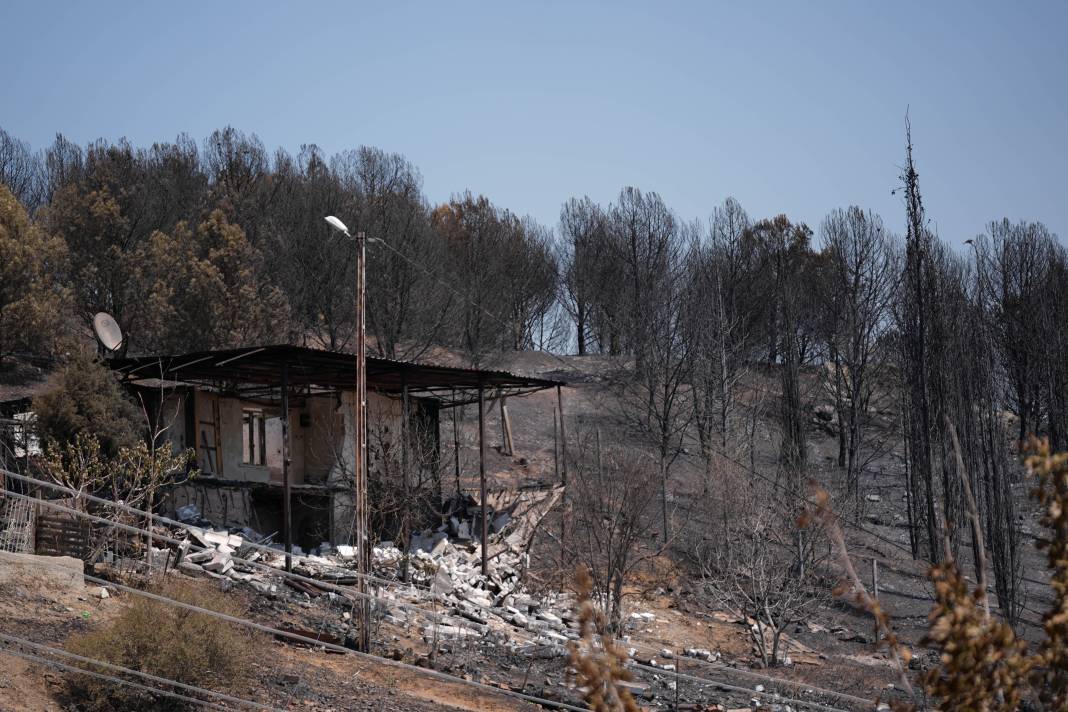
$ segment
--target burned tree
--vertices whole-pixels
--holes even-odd
[[[847,489],[855,496],[859,494],[860,474],[865,465],[880,454],[883,448],[868,439],[867,427],[883,376],[890,363],[886,349],[888,333],[892,325],[891,309],[897,272],[896,256],[890,237],[878,216],[854,206],[828,214],[821,227],[821,240],[826,263],[829,321],[828,337],[829,379],[838,417],[840,446],[839,465],[844,469]]]
[[[934,238],[928,230],[913,157],[910,127],[906,118],[906,163],[903,175],[907,219],[905,272],[902,285],[900,319],[902,369],[905,386],[904,390],[905,436],[907,452],[908,506],[911,545],[913,556],[925,555],[931,561],[940,561],[939,535],[935,507],[935,492],[932,435],[935,424],[929,383],[931,298],[933,276],[930,264]]]
[[[575,559],[586,566],[593,581],[593,597],[605,612],[611,631],[618,632],[621,627],[623,602],[631,579],[649,560],[663,552],[664,546],[650,546],[649,541],[658,524],[656,497],[657,479],[652,475],[657,466],[653,459],[637,450],[613,445],[602,446],[599,435],[589,432],[579,434],[569,469],[569,499],[573,506],[572,525],[573,535],[567,540]]]
[[[686,256],[687,278],[692,285],[687,307],[687,338],[690,343],[692,404],[694,424],[707,470],[711,465],[715,448],[726,450],[733,433],[739,383],[748,371],[762,310],[753,298],[756,292],[751,286],[757,279],[755,256],[750,242],[743,239],[750,225],[748,216],[735,200],[729,199],[713,212],[707,236],[692,245]]]
[[[803,310],[806,299],[806,281],[813,273],[812,255],[809,245],[811,231],[803,224],[793,224],[784,215],[758,222],[747,231],[747,237],[761,253],[761,268],[768,275],[770,295],[765,327],[770,340],[769,355],[773,360],[780,358],[779,370],[782,391],[781,404],[781,430],[780,464],[790,491],[800,493],[807,463],[807,447],[804,427],[805,419],[800,383],[801,367],[806,355],[810,335],[805,328]]]
[[[815,545],[821,534],[817,531],[806,534],[813,545],[804,548],[804,560],[798,560],[794,551],[798,529],[794,503],[763,483],[751,481],[743,485],[744,493],[734,499],[730,520],[720,529],[694,527],[685,543],[685,550],[705,589],[745,621],[763,667],[774,667],[787,661],[782,646],[782,635],[789,627],[803,620],[827,595],[827,587],[817,574],[828,547]]]
[[[597,315],[606,285],[601,278],[602,262],[606,253],[605,216],[600,207],[585,196],[582,200],[573,198],[561,208],[560,223],[559,261],[561,266],[560,301],[574,324],[576,337],[577,355],[585,355],[597,333]]]

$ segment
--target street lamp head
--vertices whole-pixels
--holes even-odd
[[[345,235],[351,237],[351,235],[346,225],[338,218],[332,215],[325,217],[325,220],[332,228]]]

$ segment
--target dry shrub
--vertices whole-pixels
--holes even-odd
[[[184,683],[221,691],[235,691],[248,681],[250,668],[256,649],[262,646],[261,636],[240,626],[222,621],[215,617],[142,597],[138,598],[105,628],[73,637],[67,642],[66,649],[77,654]],[[67,676],[68,693],[87,711],[179,710],[188,705],[181,701],[84,675],[72,674]],[[245,612],[220,592],[198,590],[190,585],[171,582],[155,591],[160,595],[228,615],[241,615]]]
[[[580,567],[577,572],[578,610],[581,637],[579,641],[569,643],[569,658],[576,684],[584,690],[583,699],[593,712],[641,712],[628,689],[616,684],[621,681],[629,681],[633,678],[626,668],[627,653],[617,645],[612,636],[607,632],[608,626],[604,616],[591,600],[592,579],[586,567]]]
[[[924,676],[925,691],[939,701],[940,710],[1014,710],[1018,708],[1027,684],[1027,678],[1032,662],[1026,654],[1026,644],[1017,638],[1010,626],[989,616],[983,604],[985,595],[980,586],[970,590],[955,561],[951,559],[942,565],[933,567],[929,574],[935,586],[936,604],[929,617],[930,625],[922,643],[940,651],[940,666],[929,670]]]
[[[1039,690],[1039,699],[1049,709],[1068,710],[1068,453],[1051,454],[1048,440],[1032,440],[1029,446],[1031,454],[1026,461],[1027,468],[1039,480],[1031,494],[1045,510],[1041,522],[1049,531],[1049,538],[1040,542],[1039,547],[1047,550],[1047,564],[1051,572],[1051,587],[1054,593],[1054,600],[1044,618],[1045,637],[1035,658],[1035,674],[1032,681]]]
[[[1009,625],[990,616],[983,585],[969,586],[947,546],[945,563],[931,568],[929,575],[935,586],[936,604],[929,617],[929,629],[922,643],[940,653],[940,665],[923,675],[924,689],[940,710],[1008,711],[1033,706],[1036,697],[1041,709],[1068,710],[1068,453],[1051,454],[1048,440],[1031,439],[1026,466],[1037,482],[1031,494],[1044,510],[1041,522],[1049,531],[1048,539],[1040,540],[1039,547],[1046,550],[1054,600],[1044,618],[1044,637],[1035,653],[1029,655],[1025,641],[1019,639]],[[907,664],[909,656],[890,632],[889,621],[876,600],[866,593],[854,570],[826,494],[820,491],[805,518],[818,518],[828,524],[858,604],[873,614],[880,627],[887,632],[891,649]],[[898,709],[915,710],[919,705],[898,705]],[[908,689],[908,681],[901,667],[903,685]]]
[[[912,652],[902,644],[892,627],[890,617],[882,608],[878,600],[869,593],[858,575],[850,557],[844,536],[838,523],[838,518],[831,506],[830,496],[825,490],[817,489],[809,506],[798,518],[798,527],[805,529],[821,523],[846,575],[844,579],[834,591],[834,596],[845,597],[852,593],[853,602],[860,608],[869,612],[875,620],[877,637],[876,642],[877,647],[885,645],[891,655],[898,673],[900,685],[911,697],[915,696],[907,674],[907,666],[912,657]],[[898,705],[902,709],[913,709],[906,706]]]

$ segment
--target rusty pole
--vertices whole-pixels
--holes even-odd
[[[403,505],[402,520],[403,552],[401,572],[401,581],[408,582],[411,547],[411,524],[412,510],[414,506],[411,500],[410,485],[411,479],[409,475],[410,420],[411,416],[409,390],[406,371],[402,368],[401,372],[402,394],[401,441],[401,468]]]
[[[362,652],[370,652],[370,631],[371,617],[368,596],[368,577],[370,573],[370,554],[368,536],[366,439],[366,387],[365,272],[366,266],[365,233],[361,231],[355,234],[357,263],[356,268],[356,324],[357,350],[355,407],[355,446],[354,459],[356,544],[357,558],[358,590],[361,595],[357,606],[359,610],[358,648]]]
[[[556,388],[557,398],[557,409],[559,413],[560,441],[560,477],[563,488],[561,499],[561,551],[566,548],[568,507],[567,488],[567,442],[565,421],[561,388],[558,384]]]
[[[454,404],[451,409],[452,413],[453,442],[454,450],[454,469],[456,492],[456,496],[459,498],[462,492],[461,479],[459,425],[458,427],[457,411],[461,406]],[[455,387],[452,391],[453,402],[456,401]]]
[[[288,363],[282,366],[281,383],[282,463],[283,493],[283,525],[285,545],[285,567],[287,572],[292,572],[292,534],[291,485],[289,468],[290,462],[289,394],[288,381]]]
[[[559,445],[559,439],[558,435],[559,425],[559,413],[558,409],[554,408],[553,417],[553,452],[554,474],[556,478],[560,478]],[[564,512],[561,510],[561,527],[560,550],[560,573],[562,578],[566,559],[566,554],[564,546]]]
[[[479,469],[481,509],[481,574],[486,577],[488,571],[488,542],[487,501],[485,463],[485,438],[484,415],[484,389],[480,383],[478,390],[478,421],[479,443]]]

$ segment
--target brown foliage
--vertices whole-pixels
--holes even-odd
[[[946,563],[933,567],[929,575],[935,583],[936,605],[929,616],[930,626],[923,643],[940,651],[942,664],[923,675],[927,693],[939,700],[939,710],[1014,710],[1019,705],[1032,662],[1026,655],[1024,641],[1018,640],[1010,626],[989,616],[983,605],[985,594],[980,586],[971,591],[954,560],[950,559]]]
[[[569,659],[576,683],[583,691],[583,699],[593,712],[641,712],[639,707],[628,690],[618,685],[618,681],[630,681],[632,677],[626,666],[628,657],[608,632],[604,615],[596,608],[591,599],[592,580],[587,569],[581,566],[577,571],[578,599],[578,611],[581,637],[579,641],[569,643]]]
[[[1048,564],[1052,574],[1050,583],[1056,598],[1044,620],[1045,638],[1037,655],[1036,666],[1040,666],[1033,680],[1040,690],[1039,697],[1043,703],[1054,709],[1068,709],[1068,452],[1051,454],[1049,440],[1031,441],[1031,454],[1025,461],[1029,469],[1039,480],[1032,494],[1045,510],[1041,522],[1051,531],[1048,539],[1038,545],[1047,550]]]
[[[1010,625],[991,617],[985,605],[986,592],[982,583],[971,589],[952,556],[947,535],[943,563],[931,568],[929,575],[935,586],[936,604],[929,617],[929,630],[922,643],[940,652],[940,665],[923,676],[924,688],[942,710],[1013,710],[1034,699],[1045,709],[1068,710],[1068,453],[1052,454],[1048,440],[1031,440],[1026,465],[1038,481],[1031,494],[1045,510],[1041,521],[1051,534],[1038,545],[1047,550],[1054,601],[1044,620],[1045,637],[1036,653],[1028,654],[1025,641],[1017,638]],[[904,663],[910,658],[890,629],[888,617],[859,581],[851,562],[826,493],[820,492],[805,519],[815,517],[826,523],[855,593],[856,603],[873,614],[879,626],[887,632],[887,643]],[[843,584],[838,594],[851,588]]]

